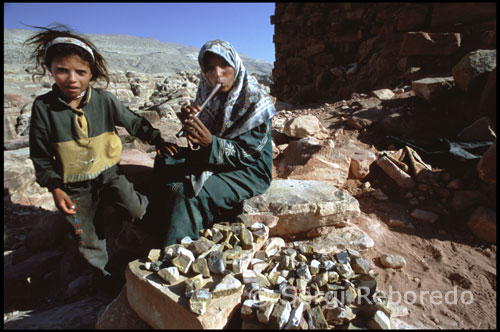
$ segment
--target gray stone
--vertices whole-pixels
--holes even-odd
[[[355,198],[331,185],[320,181],[294,180],[273,180],[269,189],[263,194],[244,201],[243,209],[245,213],[261,214],[272,213],[280,218],[278,223],[274,228],[270,229],[270,235],[283,237],[294,234],[308,231],[314,228],[323,226],[344,225],[349,219],[360,215],[359,204]]]
[[[452,69],[453,77],[456,83],[462,90],[466,92],[470,89],[472,85],[478,84],[484,85],[488,74],[496,67],[496,49],[492,50],[478,50],[471,52],[463,57]]]

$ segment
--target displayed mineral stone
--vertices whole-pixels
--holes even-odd
[[[215,243],[212,241],[204,237],[200,237],[199,239],[191,242],[188,248],[189,249],[190,249],[195,256],[198,256],[205,252],[209,251],[214,245]]]
[[[194,292],[194,291],[199,290],[203,287],[204,282],[203,281],[203,276],[200,274],[197,275],[191,278],[189,278],[184,281],[185,287],[185,293],[186,297],[190,297]]]
[[[315,276],[312,281],[316,283],[319,287],[321,287],[327,284],[329,280],[328,274],[329,273],[325,271]]]
[[[199,273],[203,275],[203,277],[207,278],[210,277],[210,272],[207,261],[205,257],[198,257],[195,261],[192,266],[192,268],[195,273]]]
[[[391,329],[391,325],[390,320],[381,310],[377,310],[372,318],[368,323],[368,327],[372,329]]]
[[[259,301],[270,302],[274,302],[272,303],[278,302],[281,296],[281,292],[264,288],[263,289],[259,289],[256,293],[257,297]]]
[[[160,249],[151,249],[148,254],[147,258],[149,262],[155,262],[159,260],[160,259],[161,251]]]
[[[260,259],[254,258],[251,261],[251,266],[254,271],[259,272],[259,273],[264,271],[269,265],[270,264]]]
[[[256,277],[256,282],[259,286],[264,287],[271,287],[271,283],[267,277],[263,274],[259,272],[254,269],[255,270],[253,270]]]
[[[257,319],[256,313],[256,309],[260,304],[262,302],[251,299],[246,299],[242,304],[240,311],[241,316],[243,320],[253,320]]]
[[[220,242],[224,237],[224,236],[221,231],[220,232],[217,228],[216,231],[215,229],[213,233],[212,240],[215,244],[216,243]]]
[[[292,309],[289,301],[283,300],[279,300],[275,305],[275,307],[270,317],[270,325],[273,329],[274,328],[282,329],[289,320],[291,312]]]
[[[220,283],[216,285],[215,289],[213,291],[213,298],[217,298],[233,294],[241,290],[242,286],[242,283],[231,274],[228,274],[222,279]]]
[[[319,273],[321,264],[318,260],[314,259],[312,259],[309,265],[309,267],[311,275],[315,275]]]
[[[301,278],[307,281],[310,281],[312,278],[308,265],[303,265],[296,270],[297,275]]]
[[[270,257],[278,253],[281,247],[285,246],[285,242],[282,238],[278,237],[274,237],[270,238],[264,250],[266,254],[267,257]]]
[[[347,251],[346,249],[335,254],[335,256],[338,262],[342,264],[345,264],[350,262],[350,257],[348,252]]]
[[[193,239],[191,237],[187,236],[185,236],[185,237],[181,239],[180,244],[186,247],[193,242]]]
[[[259,244],[266,240],[268,233],[265,229],[259,229],[252,232],[254,240],[255,243]]]
[[[319,305],[315,305],[317,306],[312,306],[311,308],[306,310],[308,318],[307,320],[309,328],[310,329],[328,329],[328,324]]]
[[[304,307],[304,303],[300,302],[296,307],[290,314],[290,317],[285,329],[298,329],[300,328],[300,324],[303,316]]]
[[[242,229],[241,230],[240,237],[243,249],[252,249],[253,247],[253,235],[251,231],[245,228],[244,228]]]
[[[270,320],[270,317],[274,308],[275,304],[275,302],[265,302],[259,306],[256,313],[257,318],[259,322],[266,324],[268,324]]]
[[[157,273],[159,276],[170,284],[175,284],[179,279],[179,271],[177,267],[173,266],[169,267],[167,267],[159,270]]]
[[[338,272],[343,278],[348,279],[354,275],[354,272],[351,267],[349,263],[337,263],[336,266],[336,268]]]
[[[207,288],[202,288],[204,289],[200,289],[193,292],[189,300],[189,304],[190,310],[194,313],[199,315],[203,315],[206,311],[210,303],[212,296],[209,289]]]
[[[355,257],[351,259],[351,264],[350,264],[354,272],[361,274],[368,274],[370,270],[370,266],[368,264],[363,258],[359,257]]]
[[[180,244],[174,244],[164,248],[163,252],[164,252],[162,260],[166,262],[170,262],[173,258],[177,257],[179,248],[182,247]]]
[[[352,287],[348,287],[344,292],[343,301],[344,299],[344,305],[347,306],[353,303],[354,303],[355,299],[356,299],[357,295],[356,289]]]
[[[378,277],[367,274],[363,275],[360,275],[354,279],[353,280],[353,281],[360,291],[363,291],[362,295],[363,294],[369,295],[374,293],[376,291],[377,283],[377,278]]]
[[[241,257],[240,256],[242,252],[242,249],[238,244],[231,249],[224,251],[224,253],[226,261],[228,260],[232,260],[235,258]]]
[[[208,256],[207,263],[208,261],[208,266],[210,271],[215,274],[219,274],[223,273],[226,268],[226,263],[224,257],[224,253],[220,251],[212,251]]]
[[[232,265],[232,270],[235,274],[239,274],[241,273],[249,267],[251,259],[251,254],[247,253],[246,249],[245,251],[244,251],[240,254],[239,258],[234,259]]]
[[[173,259],[172,260],[173,265],[177,267],[181,273],[186,273],[190,270],[191,265],[194,261],[194,257],[193,253],[189,250],[185,248],[179,246],[178,251],[178,256]]]
[[[242,275],[243,283],[245,284],[256,283],[257,279],[255,272],[252,270],[247,269],[242,271]]]
[[[324,268],[326,271],[330,271],[334,269],[335,267],[335,263],[331,260],[326,260],[322,262],[323,269]]]

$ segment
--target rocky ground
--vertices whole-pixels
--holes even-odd
[[[438,222],[433,223],[417,220],[408,215],[413,208],[399,186],[374,164],[364,179],[348,179],[342,187],[359,200],[361,216],[350,220],[374,239],[375,245],[363,255],[373,263],[374,271],[380,275],[379,288],[391,296],[393,301],[399,301],[403,308],[392,320],[398,328],[475,329],[496,329],[496,244],[490,244],[473,236],[466,225],[473,207],[456,212],[447,205],[433,208],[440,209]],[[57,288],[44,290],[25,299],[20,304],[4,306],[4,328],[86,328],[93,329],[99,316],[118,293],[124,280],[117,280],[112,288],[107,285],[103,287],[77,288],[73,296],[63,296]],[[374,153],[391,148],[396,149],[398,144],[387,137],[387,128],[377,125],[357,130],[347,122],[350,112],[369,98],[355,95],[351,100],[328,104],[324,103],[302,107],[280,104],[280,112],[274,121],[276,130],[281,130],[284,122],[299,115],[310,114],[316,116],[327,130],[328,134],[324,139],[332,139],[337,147],[348,141]],[[33,226],[33,221],[48,212],[40,208],[14,204],[4,194],[4,257],[13,250],[22,248],[26,236]],[[440,174],[449,173],[443,181],[444,185],[454,180],[464,188],[474,190],[484,190],[484,186],[471,164],[449,160],[444,157],[431,166]],[[403,95],[384,104],[384,110],[412,110],[412,114],[419,114],[416,124],[425,123],[427,105],[411,94]],[[386,268],[380,262],[382,253],[403,256],[407,264],[401,269]],[[432,130],[425,132],[425,126],[420,126],[410,138],[424,137],[431,134]],[[372,194],[376,188],[383,190],[387,199]],[[327,227],[319,232],[329,232]],[[64,310],[64,305],[72,309]]]

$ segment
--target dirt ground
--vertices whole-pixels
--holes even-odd
[[[377,287],[388,295],[391,300],[407,308],[408,312],[403,311],[402,316],[392,319],[397,322],[396,328],[403,329],[411,328],[434,329],[497,329],[497,307],[496,284],[497,271],[496,246],[474,238],[466,224],[469,214],[452,213],[446,216],[441,216],[437,223],[431,224],[413,219],[407,214],[411,211],[406,200],[400,196],[394,183],[377,169],[373,169],[368,177],[376,187],[382,188],[389,197],[388,201],[380,201],[360,193],[362,186],[360,181],[348,180],[343,188],[357,198],[360,204],[361,216],[351,221],[367,233],[374,240],[375,246],[364,253],[364,257],[371,261],[380,277]],[[374,152],[386,149],[390,145],[381,132],[376,130],[365,130],[360,132],[346,127],[343,114],[337,111],[343,103],[339,102],[327,106],[311,107],[298,111],[315,115],[330,132],[337,145],[350,141]],[[395,109],[407,108],[421,114],[420,123],[424,122],[426,105],[413,98],[394,100],[391,106]],[[383,254],[401,255],[406,261],[406,266],[401,269],[386,268],[380,264],[379,257]],[[455,174],[469,174],[458,165],[454,168],[452,163],[444,163],[446,170]],[[425,137],[434,135],[434,129],[422,126],[415,136]],[[401,221],[413,223],[414,228],[395,226]],[[346,103],[352,104],[352,100]]]
[[[360,204],[361,216],[350,221],[365,231],[376,243],[363,256],[372,262],[375,271],[380,276],[378,288],[388,294],[390,299],[406,308],[394,319],[397,328],[450,329],[496,329],[497,323],[496,276],[496,245],[487,244],[474,238],[465,225],[468,216],[452,213],[433,224],[411,220],[407,201],[399,195],[392,184],[378,172],[372,172],[372,186],[382,187],[389,196],[389,200],[379,201],[370,196],[362,195],[362,182],[358,180],[349,180],[343,188],[357,198]],[[340,104],[335,105],[317,105],[292,111],[297,115],[307,113],[316,115],[329,130],[337,146],[344,140],[351,140],[366,148],[376,151],[386,148],[388,144],[387,140],[378,132],[360,131],[346,128],[344,124],[345,117],[339,110]],[[5,209],[6,205],[4,200],[4,231],[9,234],[8,241],[4,240],[4,250],[12,250],[19,247],[30,228],[30,219],[40,211],[33,207]],[[378,258],[383,254],[395,254],[405,258],[406,266],[398,270],[382,267]],[[410,220],[414,227],[393,227],[400,220],[405,221]],[[4,322],[11,313],[4,311]],[[395,103],[394,107],[402,107],[407,101],[402,101],[400,106]]]

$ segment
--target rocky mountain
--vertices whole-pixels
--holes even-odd
[[[197,56],[199,51],[197,47],[159,41],[158,39],[135,37],[126,35],[110,34],[99,35],[95,34],[85,34],[95,44],[107,61],[112,71],[135,71],[147,74],[174,73],[181,70],[188,71],[198,70]],[[5,29],[4,34],[4,68],[25,68],[33,65],[29,58],[30,49],[23,46],[23,42],[32,35],[34,31],[22,29]],[[240,55],[249,73],[264,74],[270,74],[272,70],[272,64],[262,60],[254,59],[241,53]]]

